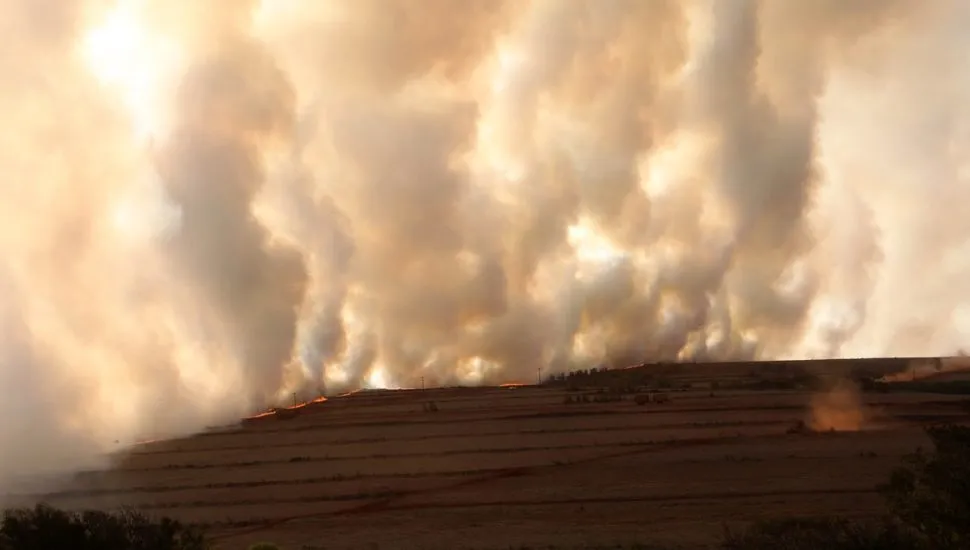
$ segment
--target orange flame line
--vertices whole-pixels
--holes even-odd
[[[282,408],[285,410],[296,410],[304,408],[312,404],[319,404],[328,401],[327,397],[323,396],[319,396],[311,400],[303,402],[298,404]],[[272,409],[255,415],[244,417],[244,420],[252,420],[272,416],[276,414],[277,409]]]

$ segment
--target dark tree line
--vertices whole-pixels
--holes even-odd
[[[4,513],[0,527],[0,550],[202,550],[208,547],[205,538],[200,531],[167,518],[155,520],[137,512],[129,510],[113,513],[99,511],[67,512],[42,504],[33,508],[8,510]]]

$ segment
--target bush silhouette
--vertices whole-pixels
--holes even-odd
[[[797,519],[781,519],[757,523],[740,533],[727,532],[722,544],[723,550],[806,550],[820,548],[839,550],[964,550],[970,547],[970,426],[942,426],[926,430],[935,447],[931,453],[920,450],[904,459],[903,465],[896,469],[887,484],[879,488],[886,501],[889,515],[877,521],[853,521],[839,518]]]
[[[901,521],[919,531],[934,548],[967,548],[970,543],[970,428],[962,426],[944,426],[926,430],[934,446],[934,452],[930,453],[920,450],[904,459],[904,464],[894,471],[888,483],[881,488],[890,512]]]
[[[4,512],[0,530],[0,550],[43,550],[50,549],[93,550],[201,550],[208,547],[202,534],[166,517],[155,522],[140,513],[128,510],[113,514],[99,511],[67,512],[42,504],[30,509],[15,509]]]

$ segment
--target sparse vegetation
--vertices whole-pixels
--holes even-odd
[[[575,396],[567,395],[564,400],[564,404],[595,403],[608,403],[621,402],[625,400],[623,392],[611,392],[599,391],[601,392],[587,393]]]
[[[635,396],[635,403],[638,405],[644,405],[652,403],[661,404],[668,403],[670,400],[669,394],[661,392],[657,393],[639,394]]]

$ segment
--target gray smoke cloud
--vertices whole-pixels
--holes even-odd
[[[470,0],[252,1],[95,0],[61,3],[0,0],[8,54],[0,56],[0,111],[9,129],[0,139],[0,280],[2,284],[0,359],[0,447],[0,484],[20,474],[88,465],[104,452],[142,437],[187,433],[288,398],[369,386],[527,381],[537,372],[644,361],[951,354],[965,346],[970,330],[968,223],[959,208],[970,196],[970,117],[962,100],[970,90],[965,52],[970,9],[956,0],[907,1],[661,0]]]
[[[215,51],[196,61],[183,76],[175,101],[176,121],[157,161],[166,192],[181,215],[181,229],[163,245],[163,253],[173,266],[173,276],[190,284],[190,301],[203,305],[203,319],[211,323],[244,371],[243,376],[254,390],[270,397],[282,382],[281,369],[291,357],[296,329],[297,312],[303,297],[306,277],[304,263],[297,251],[271,243],[269,231],[252,215],[252,205],[265,180],[259,146],[271,141],[293,124],[293,94],[284,77],[262,47],[250,40],[239,38],[231,42],[224,39]]]

